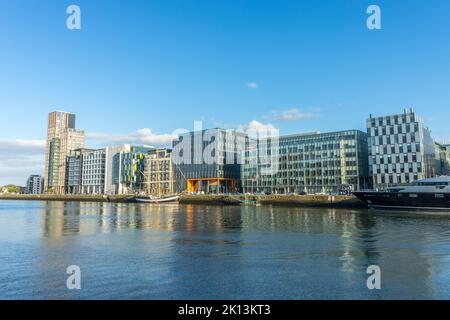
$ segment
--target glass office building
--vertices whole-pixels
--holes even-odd
[[[367,134],[358,130],[348,130],[339,132],[299,134],[280,137],[278,143],[274,146],[267,145],[262,148],[259,144],[254,147],[247,148],[245,155],[245,162],[242,168],[242,176],[243,192],[248,193],[261,193],[280,194],[297,193],[301,194],[332,193],[346,193],[356,190],[366,189],[371,186],[368,169],[368,157]],[[261,164],[259,151],[268,147],[268,154],[276,155],[276,167],[272,170],[264,170],[268,164]]]
[[[69,154],[66,159],[66,179],[65,188],[66,188],[65,192],[68,194],[81,194],[81,187],[82,165],[82,149],[78,149],[76,150],[72,150]]]
[[[219,129],[213,129],[190,132],[179,136],[179,138],[173,142],[173,150],[172,154],[175,185],[174,188],[177,193],[186,191],[190,192],[221,193],[236,192],[240,190],[242,156],[244,151],[243,147],[245,142],[245,134],[231,130]]]
[[[115,163],[120,166],[119,171],[113,172],[113,183],[117,182],[119,186],[118,194],[128,194],[145,192],[145,176],[146,154],[155,149],[151,147],[131,146],[129,151],[122,151],[114,158],[113,156],[113,164]]]
[[[84,194],[104,194],[105,176],[105,166],[106,154],[105,149],[92,150],[86,149],[82,151],[82,164],[81,187],[81,192]]]
[[[162,195],[173,194],[174,192],[173,168],[172,166],[171,149],[156,149],[158,150],[150,151],[146,156],[146,160],[144,176],[145,192],[149,195],[154,195],[158,196]]]

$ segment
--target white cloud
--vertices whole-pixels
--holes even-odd
[[[277,136],[279,135],[279,131],[276,127],[271,124],[265,124],[260,122],[256,120],[253,120],[248,123],[249,124],[241,125],[236,129],[239,131],[243,132],[247,134],[251,137],[255,138],[259,137],[262,138],[270,136]]]
[[[295,121],[311,119],[318,117],[317,113],[309,112],[304,112],[302,111],[297,108],[291,108],[293,109],[283,110],[274,110],[271,115],[269,115],[264,117],[275,121]]]
[[[172,134],[154,134],[150,128],[145,128],[126,134],[113,134],[101,133],[93,132],[87,133],[87,139],[94,141],[103,145],[126,144],[134,144],[161,147],[166,146],[164,147],[170,146],[173,139],[177,138],[177,136]]]
[[[0,185],[10,184],[25,185],[26,180],[30,174],[43,174],[44,169],[45,147],[45,140],[31,140],[9,139],[0,139]]]
[[[246,84],[247,87],[251,89],[255,89],[254,90],[259,88],[259,85],[255,82],[250,82]]]

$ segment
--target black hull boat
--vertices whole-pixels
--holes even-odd
[[[365,203],[368,207],[375,208],[392,208],[415,209],[440,210],[450,210],[450,193],[417,193],[403,192],[399,193],[370,191],[364,192],[355,192],[353,193],[357,198]]]
[[[365,191],[355,192],[352,194],[371,208],[392,208],[415,209],[440,210],[445,210],[450,211],[450,176],[442,176],[440,177],[419,180],[411,184],[402,186],[391,187],[384,191]]]

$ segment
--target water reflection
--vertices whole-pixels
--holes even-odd
[[[423,298],[450,298],[450,216],[425,215],[408,213],[356,210],[242,206],[234,207],[165,204],[161,205],[63,202],[34,203],[18,205],[0,202],[0,243],[9,242],[0,256],[0,278],[6,278],[9,284],[8,297],[75,298],[114,298],[162,299],[166,298],[253,299],[363,298],[368,299]],[[87,279],[87,289],[75,296],[65,290],[65,267],[72,264],[82,265]],[[374,264],[380,266],[382,271],[382,291],[369,291],[366,287],[366,267]],[[19,229],[27,236],[16,240],[13,236]],[[24,283],[32,283],[30,290],[20,289]],[[109,285],[114,285],[115,290],[104,289]],[[36,232],[40,242],[32,238]]]

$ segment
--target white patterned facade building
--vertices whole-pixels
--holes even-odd
[[[373,180],[374,187],[378,189],[384,189],[390,186],[408,184],[420,179],[436,176],[442,174],[442,169],[436,155],[436,146],[431,136],[431,132],[424,124],[423,118],[410,109],[401,114],[377,117],[370,116],[367,120],[367,132],[369,136],[369,170]]]

